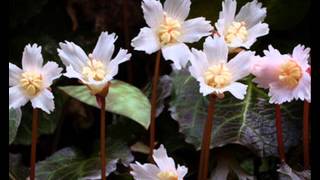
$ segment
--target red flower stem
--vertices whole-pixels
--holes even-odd
[[[213,94],[209,96],[208,114],[207,119],[207,120],[204,127],[205,128],[203,133],[202,142],[201,152],[200,159],[199,169],[198,180],[203,180],[207,179],[208,175],[209,154],[210,151],[211,135],[213,124],[213,116],[215,108],[216,95]]]
[[[151,117],[150,122],[151,120],[150,127],[150,135],[149,156],[149,160],[152,161],[152,155],[155,144],[155,120],[156,116],[157,94],[157,87],[159,79],[160,60],[161,55],[161,51],[158,51],[156,57],[155,67],[153,80],[152,87],[151,107]]]
[[[283,140],[282,128],[281,121],[281,112],[280,105],[278,104],[275,105],[276,122],[277,139],[278,145],[278,149],[281,162],[282,163],[286,162],[285,161],[285,150]]]
[[[309,103],[306,101],[304,101],[304,107],[303,124],[303,137],[304,155],[304,169],[310,169],[309,148]]]
[[[30,173],[30,180],[35,180],[35,172],[36,154],[37,136],[38,127],[38,123],[39,113],[37,108],[35,108],[33,109],[32,124],[32,138],[31,151],[31,155],[30,168],[31,166]]]
[[[98,96],[100,103],[101,103],[100,106],[101,111],[100,112],[100,148],[101,166],[101,174],[102,180],[106,180],[106,146],[105,141],[106,127],[105,129],[106,124],[105,107],[105,97],[103,96]]]

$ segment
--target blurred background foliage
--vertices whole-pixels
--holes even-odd
[[[116,51],[121,47],[128,49],[133,55],[131,60],[120,65],[118,75],[114,78],[127,82],[141,90],[146,96],[150,96],[150,82],[153,74],[155,54],[147,55],[143,52],[133,51],[130,42],[146,24],[143,18],[140,0],[11,0],[9,4],[10,13],[9,26],[9,61],[21,67],[21,59],[24,46],[29,43],[36,43],[42,46],[42,51],[45,61],[54,61],[63,66],[57,54],[58,43],[65,40],[72,41],[82,47],[87,53],[91,52],[101,31],[115,32],[118,36],[116,43]],[[82,161],[96,156],[96,141],[99,136],[99,110],[72,98],[57,88],[58,86],[75,85],[80,84],[75,80],[62,77],[52,86],[55,97],[56,111],[50,115],[42,113],[39,128],[40,134],[37,153],[37,171],[39,179],[60,177],[70,169],[77,169],[64,179],[75,179],[79,177],[95,174],[99,167],[93,160],[88,163]],[[187,130],[194,127],[188,126],[188,115],[184,114],[183,109],[179,111],[181,116],[173,116],[172,107],[179,109],[182,96],[180,89],[186,88],[182,82],[181,78],[185,81],[187,77],[183,72],[179,74],[171,73],[170,61],[161,61],[161,68],[162,82],[159,88],[158,112],[157,127],[157,141],[165,145],[169,154],[180,164],[186,165],[190,170],[185,179],[195,179],[197,175],[199,154],[197,150],[202,126],[202,121],[195,121],[198,133]],[[291,53],[294,46],[298,44],[310,45],[310,0],[259,0],[267,9],[267,17],[265,21],[270,25],[270,32],[267,36],[259,38],[252,48],[259,54],[271,44],[283,53]],[[124,116],[108,113],[107,117],[108,127],[107,131],[108,143],[107,150],[110,155],[108,171],[111,173],[108,179],[132,179],[129,173],[128,163],[134,159],[141,162],[146,162],[147,157],[145,144],[148,144],[148,131],[140,125]],[[268,154],[262,156],[255,152],[262,150],[250,147],[250,143],[246,143],[232,144],[226,142],[219,144],[226,146],[214,148],[211,152],[210,168],[221,167],[218,163],[217,155],[225,156],[225,162],[232,164],[228,179],[234,179],[241,178],[235,169],[239,169],[249,176],[255,175],[259,179],[277,179],[277,152],[270,149]],[[15,135],[9,138],[10,168],[9,174],[11,179],[25,179],[29,160],[31,136],[31,105],[22,108],[22,117],[21,122],[15,121],[16,116],[12,115],[12,124],[10,118],[10,130]],[[218,18],[218,14],[221,9],[221,0],[192,0],[191,11],[188,18],[203,16],[210,20],[213,24]],[[287,142],[288,162],[295,169],[301,169],[302,152],[300,130],[292,132],[296,139]],[[55,157],[67,158],[62,162],[76,161],[72,167],[67,166],[63,171],[48,171],[56,168]],[[189,46],[201,49],[204,38],[199,42]],[[293,122],[295,130],[300,128],[301,118]],[[195,82],[188,82],[186,87],[191,87],[198,88]],[[238,9],[248,1],[244,0],[238,0]],[[301,104],[297,103],[293,109],[299,109]],[[201,106],[206,107],[205,99]],[[80,166],[89,167],[81,170]],[[303,116],[298,110],[294,112]],[[200,96],[196,93],[194,98]]]

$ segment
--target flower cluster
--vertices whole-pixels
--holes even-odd
[[[191,0],[166,0],[163,5],[157,0],[143,0],[141,5],[144,17],[148,27],[143,27],[131,43],[135,50],[141,51],[150,54],[160,50],[164,59],[173,61],[173,68],[178,70],[184,68],[188,68],[189,72],[199,83],[200,87],[199,92],[206,96],[210,94],[214,94],[222,98],[225,92],[229,92],[238,99],[244,99],[248,86],[238,81],[252,73],[255,77],[254,81],[261,88],[269,89],[270,103],[280,104],[295,99],[310,101],[311,82],[309,59],[310,48],[306,48],[302,45],[296,46],[291,54],[282,54],[270,45],[264,52],[264,56],[259,56],[249,49],[259,37],[267,35],[269,31],[268,24],[263,22],[266,16],[267,10],[255,0],[244,5],[236,15],[237,4],[235,0],[225,0],[222,4],[222,10],[219,14],[219,18],[214,27],[203,17],[186,20],[189,14],[191,4]],[[64,75],[69,78],[76,78],[86,85],[92,94],[96,95],[104,92],[109,82],[118,72],[118,65],[129,60],[132,55],[126,50],[120,49],[116,56],[112,57],[115,49],[114,44],[118,37],[114,33],[102,32],[92,53],[86,53],[75,43],[66,41],[59,43],[58,54],[66,68]],[[34,44],[25,46],[22,58],[22,69],[9,62],[9,108],[19,108],[31,100],[33,108],[39,108],[48,113],[54,110],[53,95],[50,90],[52,83],[61,76],[62,68],[59,68],[57,63],[49,61],[43,67],[43,58],[41,54],[41,46]],[[187,173],[187,168],[183,166],[176,167],[173,159],[168,157],[162,144],[159,149],[154,151],[153,157],[157,165],[136,163],[131,165],[131,174],[138,180],[182,180]],[[190,48],[185,44],[199,41],[202,37],[206,37],[202,50]],[[238,53],[230,58],[230,53]]]

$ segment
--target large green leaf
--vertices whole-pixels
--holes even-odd
[[[162,112],[165,107],[165,101],[171,94],[172,88],[172,84],[171,79],[168,75],[164,75],[160,77],[159,80],[157,88],[157,96],[156,113],[156,117],[158,117]],[[148,83],[144,91],[145,93],[149,98],[151,102],[152,91],[152,88],[151,83]]]
[[[20,124],[21,120],[21,109],[9,109],[9,144],[11,144],[14,140],[16,136],[18,128]]]
[[[148,99],[140,90],[133,86],[127,83],[117,80],[112,80],[109,88],[109,92],[106,98],[106,110],[118,114],[123,115],[137,122],[143,126],[147,129],[150,123],[150,103]],[[99,107],[94,96],[91,95],[87,87],[83,85],[80,86],[70,86],[58,87],[63,91],[74,98],[78,99],[80,101],[92,106],[100,108]]]
[[[98,151],[88,156],[84,154],[81,150],[74,147],[68,147],[62,149],[58,151],[48,158],[43,161],[38,162],[36,166],[36,178],[39,180],[53,180],[57,179],[61,180],[78,179],[99,179],[101,174],[101,164],[100,157]],[[128,166],[134,159],[130,151],[129,147],[122,142],[118,141],[112,141],[112,139],[107,139],[106,152],[106,175],[108,175],[112,172],[116,170],[116,164],[120,161],[123,165]]]
[[[42,111],[38,112],[40,113],[39,120],[39,127],[38,131],[40,135],[45,134],[50,134],[54,133],[55,130],[59,120],[60,120],[63,109],[63,104],[65,103],[66,99],[61,93],[55,92],[54,95],[55,107],[54,111],[49,114],[46,113]],[[32,121],[32,108],[30,104],[28,104],[22,108],[23,115],[21,121],[15,140],[14,139],[13,144],[31,145]]]
[[[30,172],[28,167],[24,166],[22,160],[22,155],[20,154],[15,154],[9,153],[9,180],[26,180],[27,176],[28,178],[29,172]]]
[[[217,99],[213,125],[211,148],[218,147],[231,143],[236,143],[244,145],[260,156],[277,155],[277,147],[275,121],[274,106],[268,103],[268,97],[266,93],[253,85],[249,77],[245,83],[248,85],[247,93],[244,100],[239,100],[233,97],[230,93],[226,93],[225,99]],[[195,79],[190,76],[188,72],[184,71],[180,71],[172,74],[173,82],[173,97],[170,103],[170,109],[172,118],[178,121],[180,126],[180,130],[186,137],[186,141],[195,145],[198,150],[200,147],[203,131],[203,127],[207,117],[207,111],[208,101],[207,97],[203,97],[199,92],[199,86]],[[299,138],[301,134],[298,124],[302,121],[301,112],[302,107],[294,103],[282,106],[282,123],[284,136],[284,140],[286,149],[293,145],[295,145],[299,142]]]

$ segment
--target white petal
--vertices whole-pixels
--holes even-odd
[[[19,86],[14,86],[9,88],[9,109],[12,108],[17,109],[15,108],[20,108],[20,107],[25,105],[28,101],[29,100],[28,97],[26,97],[22,91]]]
[[[271,98],[270,97],[269,103],[281,104],[285,102],[291,102],[294,98],[292,94],[292,90],[285,87],[279,82],[278,81],[276,82],[270,83],[269,93],[268,94]]]
[[[309,102],[311,102],[311,77],[308,73],[304,72],[302,77],[299,81],[299,83],[295,89],[294,89],[292,93],[295,99],[297,100],[299,99],[303,101],[306,100]]]
[[[54,103],[53,99],[54,97],[52,93],[47,89],[43,89],[38,95],[31,99],[31,101],[33,108],[39,108],[46,112],[46,113],[50,114],[51,113],[49,112],[54,110]]]
[[[209,64],[212,65],[218,64],[221,63],[225,63],[227,62],[228,54],[228,48],[226,43],[225,42],[223,37],[218,37],[216,34],[214,37],[214,40],[211,36],[207,37],[204,43],[203,48],[208,60]]]
[[[23,72],[20,68],[15,65],[11,63],[9,63],[9,86],[14,86],[18,84],[19,84],[20,78],[20,77]]]
[[[233,83],[226,87],[225,90],[230,92],[231,94],[237,98],[242,100],[242,98],[243,100],[246,93],[247,85],[245,85],[241,83],[237,82],[233,82]]]
[[[268,24],[264,23],[259,23],[255,25],[249,29],[248,30],[248,37],[246,42],[244,42],[242,46],[248,49],[250,48],[253,43],[257,40],[257,38],[268,34],[269,33],[269,29]]]
[[[203,74],[207,69],[209,65],[208,62],[206,55],[204,52],[197,50],[193,48],[192,49],[192,53],[190,57],[191,67],[190,65],[189,70],[192,76],[196,79],[197,79],[203,76]]]
[[[58,67],[58,64],[52,61],[49,61],[43,66],[42,73],[44,80],[44,86],[45,88],[49,87],[52,83],[52,81],[58,78],[62,75],[61,73],[63,69]]]
[[[177,172],[179,180],[183,180],[183,177],[187,174],[188,170],[188,168],[187,167],[178,165]]]
[[[94,49],[92,54],[94,58],[103,62],[107,65],[110,60],[114,51],[114,44],[117,38],[118,37],[114,34],[116,33],[108,34],[108,32],[102,32],[100,36]]]
[[[31,47],[29,43],[24,49],[22,60],[22,69],[26,71],[38,71],[41,69],[43,62],[43,58],[41,52],[41,47],[40,45],[39,48],[37,44],[33,44]]]
[[[188,46],[183,43],[178,43],[176,44],[168,45],[162,48],[162,54],[165,60],[172,60],[176,68],[176,69],[180,70],[180,69],[185,67],[187,63],[190,58],[190,51],[188,47]]]
[[[135,163],[137,164],[130,164],[130,166],[132,169],[133,170],[129,173],[134,177],[135,180],[158,180],[157,174],[160,172],[159,168],[152,164],[145,163],[147,164],[142,165],[138,162]]]
[[[309,59],[310,53],[309,55],[310,51],[310,48],[306,48],[302,45],[298,44],[300,45],[298,45],[294,48],[292,56],[295,61],[299,62],[300,65],[303,70],[307,70],[309,67],[308,61]]]
[[[257,2],[257,0],[255,0],[253,1],[248,3],[243,6],[242,7],[236,17],[235,20],[238,22],[244,21],[246,24],[248,29],[252,27],[258,23],[263,21],[265,19],[266,15],[266,8],[262,8],[262,4]]]
[[[254,52],[250,51],[242,51],[238,54],[226,64],[227,67],[230,71],[232,75],[232,81],[236,81],[250,74],[251,67],[252,65],[252,59],[250,59],[254,56]]]
[[[265,56],[274,57],[281,56],[281,53],[271,45],[269,45],[268,48],[268,50],[264,50],[263,53],[264,51]]]
[[[65,43],[59,43],[61,49],[58,49],[58,54],[60,57],[63,63],[67,66],[71,65],[75,71],[81,72],[83,67],[87,65],[88,58],[86,54],[82,49],[82,48],[71,42],[66,41]]]
[[[83,78],[82,74],[74,70],[72,66],[70,64],[68,67],[67,65],[66,72],[67,73],[62,74],[65,76],[69,78],[76,78],[83,82],[83,83],[86,82]]]
[[[102,91],[107,84],[109,80],[110,80],[112,79],[108,79],[106,78],[100,81],[95,81],[97,80],[92,79],[92,77],[89,77],[89,80],[84,82],[89,88],[91,92],[91,94],[95,95],[96,94]]]
[[[221,19],[223,21],[224,27],[228,27],[234,20],[236,10],[237,2],[234,0],[224,0],[226,1],[222,2],[222,11],[220,11],[219,16],[219,20]],[[221,22],[220,23],[221,25]]]
[[[252,58],[252,64],[251,73],[255,76],[256,76],[254,80],[253,78],[253,82],[257,83],[259,88],[260,87],[265,88],[265,89],[269,88],[269,85],[270,83],[278,80],[278,64],[273,63],[267,58],[261,58],[256,56]]]
[[[157,28],[161,23],[163,20],[164,14],[162,6],[160,2],[161,1],[155,0],[143,0],[142,5],[143,12],[144,14],[144,18],[149,27],[153,28]]]
[[[209,86],[204,82],[203,78],[200,78],[198,79],[200,87],[199,92],[203,94],[203,96],[206,96],[213,93],[218,93],[216,90],[215,92],[215,89]],[[219,91],[219,92],[220,93],[224,92],[223,91]]]
[[[157,165],[160,169],[162,171],[171,171],[175,172],[176,170],[175,163],[173,159],[169,157],[168,158],[167,152],[162,143],[158,149],[153,151],[153,158]]]
[[[129,51],[122,49],[120,49],[120,50],[116,57],[112,60],[108,66],[108,68],[107,72],[108,72],[107,76],[111,76],[109,77],[111,78],[117,74],[118,72],[118,68],[119,64],[129,60],[131,56],[131,54],[130,53],[126,53]]]
[[[164,10],[169,16],[182,22],[183,21],[187,18],[188,15],[190,10],[191,2],[190,0],[166,0],[164,3]]]
[[[225,28],[226,28],[224,19],[218,19],[218,20],[215,24],[215,26],[219,35],[221,36],[225,36],[224,35]]]
[[[210,24],[210,21],[206,21],[205,18],[201,17],[199,17],[197,18],[192,19],[185,21],[182,25],[182,34],[180,38],[179,38],[181,42],[184,42],[191,43],[199,41],[202,37],[210,35],[213,28]]]
[[[144,51],[148,54],[151,54],[155,52],[160,49],[160,44],[159,39],[155,32],[152,29],[148,28],[144,27],[146,28],[141,28],[140,33],[132,40],[131,45],[133,48],[134,46],[134,50]]]

